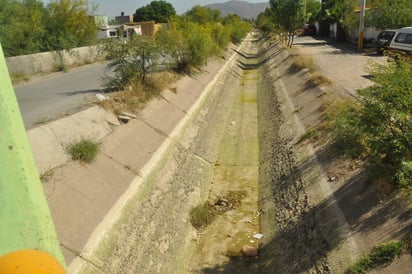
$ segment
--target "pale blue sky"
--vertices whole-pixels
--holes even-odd
[[[108,15],[109,17],[113,17],[119,15],[123,11],[127,15],[131,15],[135,12],[137,8],[144,6],[150,3],[153,0],[94,0],[99,6],[97,14],[102,15]],[[178,14],[182,14],[191,8],[196,5],[206,5],[210,3],[224,3],[230,0],[203,0],[205,1],[197,0],[165,0],[172,4],[176,10]],[[269,2],[269,0],[243,0],[247,2],[254,3]],[[43,2],[47,3],[51,0],[42,0]],[[93,0],[90,0],[88,1],[93,2]]]
[[[111,0],[95,0],[99,5],[99,13],[108,15],[109,17],[119,15],[123,10],[127,16],[127,14],[131,15],[135,12],[137,8],[144,6],[150,3],[153,0],[119,0],[115,1]],[[191,8],[196,5],[205,5],[211,3],[224,3],[230,0],[203,0],[205,1],[197,0],[165,0],[172,4],[176,10],[178,14],[182,14]],[[265,2],[269,2],[269,0],[245,0],[246,2],[255,3]]]

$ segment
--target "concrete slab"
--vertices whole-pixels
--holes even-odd
[[[78,252],[82,250],[94,228],[99,224],[108,211],[120,196],[128,187],[135,175],[123,166],[117,163],[101,153],[93,163],[88,165],[71,162],[59,168],[55,169],[52,180],[44,185],[45,191],[55,224],[58,236],[63,246],[63,253],[67,262],[73,261],[75,255],[71,250]]]
[[[65,152],[65,146],[82,138],[91,138],[100,141],[112,132],[111,125],[118,123],[117,118],[111,113],[97,106],[95,106],[86,110],[39,127],[32,129],[27,132],[30,144],[31,144],[35,161],[40,174],[64,164],[71,159]]]
[[[118,128],[114,131],[103,145],[103,152],[117,162],[128,168],[137,174],[140,174],[140,170],[151,157],[166,138],[166,136],[164,136],[141,120],[132,120],[126,125]]]
[[[29,139],[32,149],[35,162],[39,172],[41,174],[58,166],[60,166],[67,162],[70,158],[69,157],[64,150],[59,139],[55,135],[52,129],[48,125],[44,125],[31,130],[28,133]]]
[[[140,115],[140,119],[155,129],[160,131],[161,134],[169,135],[175,127],[178,122],[185,116],[185,113],[180,109],[160,97],[150,101],[142,111]]]
[[[112,132],[111,128],[106,120],[106,116],[111,115],[106,111],[98,106],[94,106],[86,110],[64,118],[49,124],[56,136],[60,141],[62,145],[66,145],[79,140],[81,138],[90,138],[98,140],[102,139]]]

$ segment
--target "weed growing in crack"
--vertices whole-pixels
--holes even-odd
[[[89,163],[93,162],[98,153],[98,152],[100,148],[100,143],[92,140],[86,139],[81,139],[79,142],[75,143],[69,145],[66,150],[70,155],[72,159],[72,160],[79,161],[87,163]]]
[[[47,183],[51,178],[54,174],[54,171],[52,170],[48,170],[44,172],[40,175],[40,181],[43,183]]]

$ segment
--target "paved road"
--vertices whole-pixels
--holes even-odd
[[[321,73],[332,81],[339,89],[347,92],[352,95],[356,96],[356,90],[360,88],[364,88],[374,84],[369,80],[370,76],[368,69],[372,64],[376,63],[383,64],[387,63],[387,58],[383,56],[377,55],[373,49],[368,49],[362,52],[359,52],[354,45],[350,45],[346,43],[340,43],[329,40],[318,39],[308,36],[303,37],[297,37],[293,46],[298,49],[300,53],[313,58],[313,60],[318,67]]]
[[[95,94],[103,91],[100,82],[101,77],[104,75],[104,71],[106,64],[101,63],[84,66],[72,69],[65,73],[62,72],[40,77],[36,77],[26,83],[18,85],[14,87],[25,125],[27,129],[33,128],[40,123],[58,118],[68,113],[72,113],[82,109],[88,106]]]

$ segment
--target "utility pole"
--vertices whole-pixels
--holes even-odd
[[[366,0],[361,0],[360,11],[360,17],[359,32],[358,45],[358,49],[363,49],[364,31],[365,26],[364,25],[365,14]]]

